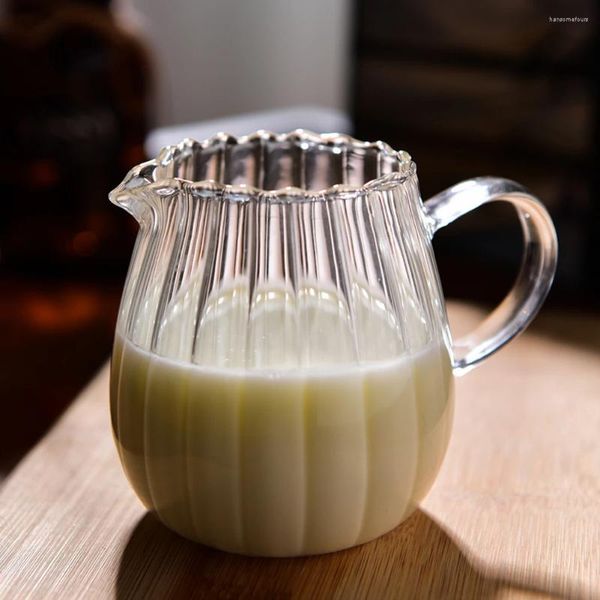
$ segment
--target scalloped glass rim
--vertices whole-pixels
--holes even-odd
[[[143,192],[148,191],[161,196],[168,196],[185,189],[195,195],[226,197],[231,200],[242,201],[257,197],[280,202],[322,200],[332,196],[341,197],[351,197],[383,190],[389,186],[402,183],[416,172],[416,164],[407,152],[393,150],[385,141],[365,142],[346,134],[332,133],[319,134],[306,130],[298,129],[288,133],[281,134],[260,130],[244,136],[237,137],[224,133],[219,133],[200,142],[187,137],[176,145],[165,146],[156,158],[145,162],[131,169],[121,183],[108,195],[112,203],[121,204]],[[315,145],[322,145],[334,148],[349,148],[360,151],[374,149],[382,156],[396,162],[399,170],[381,176],[360,185],[337,184],[321,190],[308,190],[297,187],[286,187],[273,190],[267,190],[244,184],[225,184],[210,179],[195,181],[179,177],[161,177],[157,175],[160,170],[164,170],[194,152],[224,145],[240,145],[255,142],[293,142],[305,149]]]

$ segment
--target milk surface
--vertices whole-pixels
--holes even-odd
[[[329,552],[362,543],[391,530],[410,514],[429,489],[439,469],[449,438],[453,409],[453,381],[448,353],[442,342],[425,345],[421,350],[385,360],[364,361],[360,364],[310,365],[300,368],[243,367],[196,364],[147,352],[117,332],[112,362],[111,405],[113,429],[124,468],[139,497],[166,525],[188,538],[226,551],[267,556],[289,556]],[[176,336],[164,337],[177,347]]]

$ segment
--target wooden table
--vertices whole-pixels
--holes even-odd
[[[23,460],[0,491],[0,597],[9,599],[132,598],[438,598],[539,597],[600,598],[600,327],[597,320],[574,315],[542,316],[531,331],[457,382],[457,402],[453,438],[440,476],[420,510],[403,525],[373,543],[338,553],[302,559],[258,559],[230,555],[195,545],[171,533],[146,513],[129,488],[120,468],[109,430],[108,401],[108,371],[105,366],[46,437]],[[477,309],[453,305],[450,313],[456,328],[467,329],[481,314]]]

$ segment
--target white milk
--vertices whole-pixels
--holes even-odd
[[[126,473],[142,501],[168,526],[187,537],[216,548],[246,554],[285,556],[328,552],[365,542],[390,530],[406,518],[429,489],[437,473],[448,442],[453,411],[451,367],[448,354],[442,343],[430,345],[417,352],[392,360],[296,369],[205,367],[150,354],[117,334],[114,351],[111,401],[114,432]]]

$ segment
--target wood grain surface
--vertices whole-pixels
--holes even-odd
[[[419,511],[392,532],[374,542],[339,553],[299,559],[262,559],[234,556],[195,545],[168,531],[144,510],[131,491],[120,468],[110,432],[108,409],[108,371],[105,366],[51,431],[20,464],[0,490],[0,597],[9,599],[134,598],[534,598],[543,597],[600,598],[600,328],[598,320],[575,315],[557,314],[542,316],[531,330],[477,369],[457,380],[457,401],[453,436],[441,474]],[[452,304],[451,316],[455,329],[468,329],[482,314],[476,309]]]

